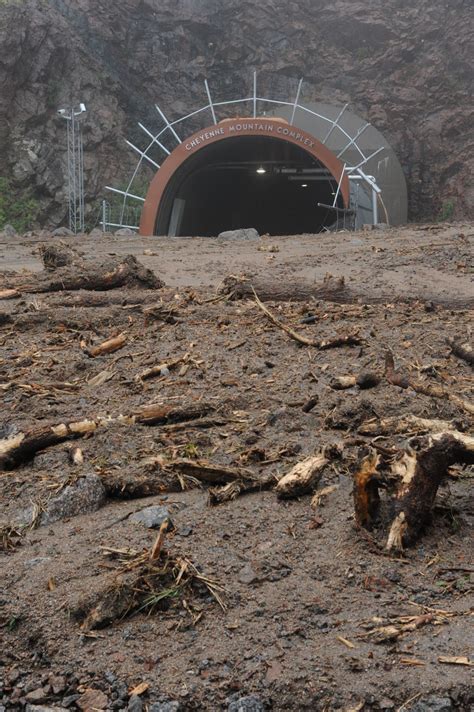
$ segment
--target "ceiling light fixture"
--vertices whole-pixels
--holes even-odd
[[[266,173],[266,169],[262,166],[261,166],[257,169],[256,173],[262,175]]]

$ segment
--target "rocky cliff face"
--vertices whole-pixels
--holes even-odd
[[[384,133],[397,152],[408,178],[411,219],[431,219],[453,204],[455,217],[473,215],[474,191],[472,68],[473,44],[472,0],[262,0],[258,3],[245,0],[110,0],[0,0],[0,176],[11,176],[16,190],[33,185],[42,209],[42,222],[57,223],[64,217],[65,126],[57,114],[58,107],[83,100],[89,108],[84,127],[87,192],[91,221],[98,210],[104,184],[127,177],[135,160],[124,144],[124,138],[138,139],[137,120],[158,128],[155,101],[173,118],[205,103],[203,80],[209,78],[215,97],[230,98],[248,93],[253,69],[257,68],[262,91],[286,98],[294,94],[300,75],[306,80],[303,100],[347,103]]]

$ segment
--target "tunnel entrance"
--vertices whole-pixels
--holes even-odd
[[[318,203],[332,205],[337,189],[337,181],[323,165],[303,149],[284,141],[266,137],[242,136],[208,146],[186,162],[175,175],[168,185],[156,227],[156,234],[214,236],[225,230],[254,227],[262,234],[278,235],[319,232],[334,221],[335,213],[327,208],[318,207]]]
[[[155,176],[147,193],[140,226],[141,235],[198,236],[214,236],[226,230],[254,227],[262,234],[277,235],[320,232],[334,223],[337,213],[331,206],[341,209],[347,208],[349,201],[349,181],[338,158],[313,136],[278,119],[226,120],[183,141],[170,155]]]

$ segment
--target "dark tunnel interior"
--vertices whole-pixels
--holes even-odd
[[[215,236],[223,231],[254,226],[261,234],[284,235],[319,232],[335,222],[336,212],[318,204],[333,205],[338,184],[324,166],[302,148],[283,140],[256,136],[240,136],[215,143],[202,149],[183,163],[170,180],[164,194],[157,220],[155,234],[181,236]],[[338,195],[337,206],[342,207],[342,197]]]

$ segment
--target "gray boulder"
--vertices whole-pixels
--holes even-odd
[[[12,225],[8,224],[6,224],[2,229],[3,236],[6,238],[12,238],[16,236],[18,234],[16,230]]]
[[[164,521],[168,520],[170,529],[174,528],[170,513],[166,507],[156,505],[148,507],[137,512],[130,516],[131,521],[141,524],[150,529],[159,529]]]
[[[129,228],[119,228],[115,233],[116,236],[135,236],[136,232],[133,230]]]
[[[55,237],[67,237],[74,236],[74,234],[69,228],[63,227],[59,227],[52,232],[52,236]]]
[[[73,484],[68,486],[57,496],[50,499],[46,509],[41,516],[40,525],[48,525],[72,517],[97,511],[105,502],[106,492],[101,480],[97,475],[89,475],[80,479]],[[22,523],[27,523],[31,522],[32,516],[31,508],[22,512],[20,519]]]
[[[253,228],[242,228],[244,229],[239,229],[221,232],[218,236],[218,239],[227,239],[231,240],[238,239],[253,240],[259,238],[259,234],[257,230]]]

